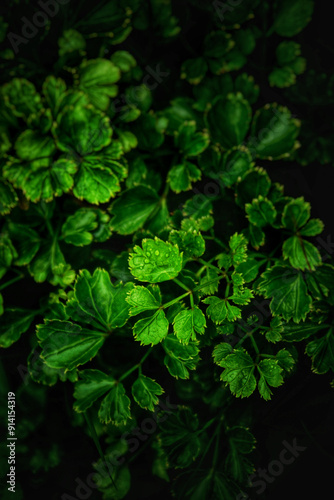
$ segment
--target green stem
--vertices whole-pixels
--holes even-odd
[[[308,429],[302,420],[301,419],[301,423],[304,430],[307,435],[313,443],[322,453],[328,457],[333,461],[334,461],[334,457],[321,446],[318,442],[313,436]]]
[[[196,274],[196,277],[199,278],[203,272],[204,272],[207,267],[206,265],[203,265]]]
[[[252,335],[261,327],[256,327],[252,332],[248,332],[245,328],[240,325],[239,326],[246,334],[236,345],[234,348],[235,349],[239,347],[247,338],[252,337]]]
[[[212,419],[207,422],[206,423],[198,432],[197,430],[197,435],[199,435],[211,426],[217,419],[217,417],[213,417]]]
[[[217,432],[215,447],[214,452],[212,465],[212,469],[214,470],[216,466],[219,454],[219,441],[222,422],[222,421],[221,419],[217,427],[216,434]]]
[[[213,442],[218,431],[218,426],[219,428],[220,423],[219,423],[216,428],[211,437],[202,455],[195,472],[197,472],[199,469],[202,463],[210,448]]]
[[[216,266],[213,265],[209,262],[207,262],[202,259],[198,259],[198,263],[199,261],[203,266],[208,267],[213,269],[217,272],[222,273],[221,269],[220,269]]]
[[[5,283],[0,286],[0,290],[2,290],[6,288],[12,284],[22,279],[25,276],[22,274],[18,276],[17,276],[14,278]]]
[[[161,198],[165,199],[166,198],[168,194],[170,189],[170,185],[169,182],[166,181],[165,189],[164,190],[161,196]]]
[[[211,280],[205,283],[194,288],[193,291],[190,290],[178,297],[166,303],[161,306],[161,309],[164,309],[169,307],[175,303],[178,302],[189,295],[190,295],[194,292],[198,291],[198,290],[218,281],[219,281],[223,278],[221,277],[213,280]],[[175,282],[175,277],[174,280]]]
[[[252,344],[257,355],[260,355],[260,352],[256,342],[253,336],[253,332],[250,337]]]
[[[54,232],[51,224],[49,220],[50,219],[45,219],[45,223],[47,228],[49,232],[52,237],[54,236]]]
[[[141,366],[152,351],[153,347],[151,347],[148,350],[138,363],[131,368],[121,376],[118,380],[120,382],[126,378],[134,371],[137,369],[141,370]]]
[[[172,280],[182,288],[188,292],[191,290],[179,280],[176,278],[175,278]]]
[[[88,416],[87,412],[84,412],[84,416],[91,433],[92,437],[93,440],[100,456],[102,460],[103,464],[106,464],[106,460],[99,442],[97,434],[93,423]],[[116,490],[117,490],[117,488],[112,476],[109,471],[109,469],[106,469],[107,472]]]
[[[192,293],[193,292],[189,291],[188,292],[166,303],[161,306],[161,309],[164,309],[169,307],[175,303],[178,302]],[[196,289],[197,288],[193,289],[196,290]]]
[[[127,460],[127,464],[129,464],[135,460],[139,454],[141,454],[147,447],[151,442],[153,440],[153,436],[150,436],[144,444],[140,447],[138,451],[134,454]]]
[[[223,278],[221,275],[221,277],[208,281],[201,285],[199,285],[193,289],[193,292],[195,292],[213,283],[217,283],[216,282],[221,280]]]

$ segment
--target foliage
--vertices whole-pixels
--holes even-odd
[[[158,430],[148,438],[151,473],[169,484],[176,498],[235,499],[249,484],[248,478],[254,470],[255,436],[249,427],[256,419],[256,405],[282,394],[286,383],[304,362],[316,374],[334,373],[334,339],[332,310],[334,303],[334,267],[330,259],[325,264],[314,239],[323,232],[324,223],[311,215],[310,202],[284,194],[283,186],[271,179],[271,166],[312,163],[317,153],[308,152],[308,123],[295,118],[288,96],[307,97],[300,82],[307,65],[301,42],[293,39],[307,26],[313,13],[314,1],[243,2],[232,9],[221,2],[185,2],[184,15],[172,0],[129,0],[125,8],[122,1],[62,5],[51,25],[51,36],[44,28],[27,44],[8,31],[16,14],[0,20],[0,37],[12,46],[1,51],[0,126],[0,279],[0,347],[19,350],[26,376],[20,390],[44,402],[62,382],[74,396],[69,421],[94,439],[100,456],[94,462],[96,486],[102,499],[122,499],[131,493],[131,440],[123,440],[144,419]],[[173,75],[142,55],[148,39],[161,48],[182,46],[182,58],[173,67]],[[29,456],[31,472],[57,467],[61,459],[58,443]],[[186,45],[184,20],[193,9],[208,22],[199,32],[198,53]],[[30,61],[28,48],[56,36],[51,60]],[[105,458],[113,453],[122,459],[111,473],[102,473]],[[269,87],[283,89],[283,105],[265,97]],[[161,409],[162,400],[174,389],[179,404]],[[13,300],[21,287],[36,298]],[[25,429],[27,440],[41,423],[38,419]],[[313,136],[318,148],[329,147],[325,138]],[[263,79],[255,66],[262,51]],[[269,63],[265,58],[267,43],[275,55]],[[257,307],[260,299],[268,305],[265,316]],[[328,163],[334,158],[324,152],[319,162]],[[18,50],[22,64],[15,64]]]

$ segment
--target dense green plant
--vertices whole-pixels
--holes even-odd
[[[0,346],[6,349],[27,339],[18,370],[23,379],[18,395],[36,400],[38,419],[21,422],[21,436],[29,438],[43,419],[43,402],[62,381],[73,387],[73,411],[69,410],[72,426],[80,426],[96,441],[101,457],[95,464],[100,499],[126,499],[131,483],[132,443],[124,437],[145,419],[155,414],[159,427],[148,439],[152,452],[152,473],[168,482],[177,498],[235,499],[247,487],[254,468],[251,456],[256,440],[250,429],[254,421],[253,401],[274,399],[279,387],[297,371],[300,358],[308,357],[311,370],[319,375],[334,371],[334,339],[332,309],[334,302],[334,268],[329,259],[324,262],[314,238],[323,232],[323,222],[311,216],[310,202],[284,194],[283,185],[272,181],[266,170],[269,163],[310,162],[314,152],[309,152],[307,122],[303,125],[286,106],[264,98],[253,74],[269,85],[299,96],[298,80],[307,67],[301,44],[293,38],[309,23],[313,10],[312,0],[280,0],[271,4],[245,0],[234,6],[222,3],[185,2],[184,13],[170,2],[130,0],[125,2],[78,2],[78,7],[66,4],[49,24],[58,26],[57,54],[44,65],[29,57],[29,46],[41,45],[45,27],[28,43],[14,37],[11,28],[15,14],[0,20],[0,36],[7,44],[0,54],[3,73],[0,97],[1,168],[0,189],[1,236],[0,245],[1,309]],[[141,52],[129,42],[148,35],[162,48],[169,43],[188,43],[182,38],[184,14],[197,9],[206,20],[195,49],[171,71],[140,60]],[[62,456],[56,441],[46,453],[38,449],[26,460],[32,472],[57,466]],[[19,289],[22,279],[27,292],[40,282],[39,307],[13,306],[11,290]],[[175,384],[180,404],[160,408],[158,404]],[[102,463],[113,454],[125,458],[104,477]],[[249,406],[240,406],[240,398],[248,398]],[[328,139],[311,136],[323,146]],[[271,59],[264,53],[269,42]],[[29,456],[23,444],[20,453]]]

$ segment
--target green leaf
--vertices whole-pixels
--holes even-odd
[[[141,375],[137,379],[132,386],[132,394],[134,399],[138,404],[142,408],[154,412],[154,405],[158,404],[159,400],[157,396],[160,396],[164,392],[161,386],[151,378]]]
[[[205,275],[201,278],[200,283],[199,283],[201,287],[199,291],[199,292],[201,296],[208,295],[212,295],[218,291],[219,281],[219,276],[218,272],[214,269],[210,268],[207,268],[206,271]]]
[[[151,316],[141,319],[134,324],[133,332],[135,339],[140,341],[142,345],[154,345],[159,343],[166,337],[168,333],[169,323],[167,319],[163,310],[159,309],[158,311]]]
[[[59,48],[58,52],[60,57],[66,54],[71,53],[78,50],[83,51],[86,47],[86,42],[83,36],[77,31],[73,29],[69,29],[64,31],[62,35],[58,40],[58,44]]]
[[[67,321],[51,320],[45,320],[45,323],[37,326],[37,335],[40,344],[43,350],[41,356],[45,360],[46,364],[52,368],[64,368],[67,372],[79,366],[86,363],[95,356],[105,341],[105,335],[100,331],[95,331],[81,328],[80,326]]]
[[[121,72],[126,73],[130,71],[131,71],[131,69],[136,67],[136,60],[128,51],[120,50],[113,53],[110,58],[111,62],[119,68]]]
[[[299,231],[299,233],[303,236],[309,236],[307,237],[315,236],[319,234],[323,231],[324,227],[324,223],[319,219],[317,219],[311,218]]]
[[[223,156],[219,166],[219,172],[221,176],[223,183],[228,187],[232,186],[243,177],[246,172],[253,166],[252,158],[247,149],[243,146],[237,146],[226,152]]]
[[[276,217],[277,212],[272,202],[266,198],[260,195],[257,199],[253,199],[251,203],[247,203],[245,206],[245,210],[247,214],[247,217],[251,223],[259,227],[263,227],[269,225],[273,223]]]
[[[27,121],[32,114],[37,114],[42,107],[41,97],[37,92],[34,84],[23,78],[13,78],[10,82],[3,85],[1,89],[1,92],[4,98],[5,103],[10,109],[14,116],[23,118]]]
[[[290,265],[297,269],[306,270],[304,269],[315,270],[321,263],[321,256],[319,251],[314,245],[298,236],[292,236],[284,242],[282,249],[283,255],[284,260],[289,260]]]
[[[164,140],[164,132],[167,125],[167,121],[163,119],[159,119],[152,114],[146,114],[139,117],[135,122],[133,126],[133,132],[138,140],[138,147],[141,149],[150,151],[159,148],[163,144]]]
[[[254,104],[257,100],[260,92],[259,86],[255,82],[253,76],[246,73],[241,73],[243,74],[239,74],[235,80],[235,90],[242,93],[244,97],[250,104]]]
[[[121,73],[118,67],[112,62],[105,59],[91,59],[82,63],[79,69],[79,88],[87,94],[93,106],[103,111],[107,109],[110,101],[110,97],[114,97],[117,95],[118,87],[114,84],[121,78]]]
[[[295,360],[291,353],[286,349],[281,349],[276,355],[276,359],[278,363],[284,372],[284,374],[286,374],[290,373],[293,369],[295,365]]]
[[[20,159],[28,161],[39,160],[40,158],[52,156],[56,150],[54,142],[52,138],[48,136],[40,136],[37,132],[28,129],[21,133],[15,143],[15,149],[16,153]]]
[[[197,345],[194,341],[190,341],[187,345],[181,344],[175,335],[169,335],[162,341],[162,346],[166,353],[164,360],[164,363],[171,375],[176,378],[187,379],[189,378],[189,370],[195,370],[199,359],[198,355],[199,351]]]
[[[326,297],[329,304],[334,305],[334,267],[328,264],[324,264],[316,268],[315,273],[307,273],[307,279],[310,287],[310,277],[314,283],[315,280],[313,276],[316,275],[316,279],[317,281],[315,285],[316,293],[319,294],[319,282],[322,290]],[[312,292],[314,295],[314,286]],[[322,298],[320,293],[320,298]]]
[[[312,371],[318,374],[322,374],[326,373],[330,370],[334,371],[334,339],[333,328],[330,328],[327,334],[322,337],[316,339],[309,342],[306,347],[305,353],[312,358]]]
[[[311,19],[313,13],[314,5],[313,0],[296,0],[292,2],[288,0],[280,0],[275,16],[274,29],[279,36],[291,37],[297,34],[304,29]]]
[[[27,198],[35,202],[42,198],[47,201],[51,201],[54,196],[59,196],[68,191],[73,187],[73,176],[77,170],[75,163],[71,159],[60,158],[56,161],[53,161],[53,155],[56,151],[54,141],[49,137],[45,136],[41,136],[36,132],[31,130],[27,130],[20,135],[15,144],[16,151],[19,158],[11,159],[6,165],[3,172],[5,177],[12,182],[15,187],[22,189]]]
[[[238,266],[247,259],[247,240],[242,234],[234,233],[229,240],[229,245],[231,252],[231,257],[233,266]]]
[[[254,391],[256,387],[256,379],[254,374],[255,366],[253,360],[243,348],[236,348],[232,353],[227,355],[224,359],[221,360],[220,365],[225,368],[220,377],[220,379],[228,384],[232,393],[237,397],[241,397],[241,398],[250,396]]]
[[[228,355],[232,353],[233,349],[231,345],[227,343],[220,343],[214,347],[212,355],[215,363],[220,366],[223,359]]]
[[[299,228],[303,227],[306,223],[310,217],[310,202],[305,202],[303,196],[292,200],[285,205],[282,215],[282,226],[294,232],[297,232]]]
[[[252,281],[257,277],[259,273],[259,269],[267,262],[265,259],[257,260],[254,258],[250,257],[245,261],[238,265],[236,269],[237,272],[242,274],[243,280],[244,278],[245,283],[248,283]]]
[[[60,196],[64,193],[70,191],[74,183],[73,175],[77,172],[77,166],[73,161],[62,158],[53,162],[51,157],[25,163],[18,159],[8,162],[3,171],[4,176],[17,188],[22,190],[27,199],[35,203],[40,200],[48,202],[52,200],[55,196]]]
[[[65,242],[77,246],[82,246],[89,245],[93,240],[93,236],[92,232],[98,227],[97,214],[94,210],[83,208],[78,210],[72,215],[67,218],[64,223],[61,230],[61,236]],[[109,217],[105,214],[107,220],[108,222]]]
[[[272,72],[268,75],[270,86],[275,86],[281,88],[289,87],[296,83],[296,76],[292,69],[288,66],[283,66],[285,67],[280,67],[274,68]]]
[[[77,103],[74,105],[66,105],[58,116],[57,121],[54,125],[54,134],[58,148],[67,153],[76,153],[81,157],[97,152],[109,145],[111,141],[112,131],[109,118],[98,110],[94,109],[92,105],[81,105]]]
[[[196,121],[187,121],[182,124],[179,128],[178,132],[175,133],[174,141],[176,146],[178,147],[185,157],[193,157],[198,155],[204,151],[208,147],[209,143],[209,136],[207,132],[196,132]]]
[[[195,182],[201,179],[201,171],[195,164],[185,161],[181,164],[173,166],[168,173],[167,180],[169,183],[172,190],[177,193],[184,191],[190,190],[192,186],[192,182]]]
[[[155,237],[155,239],[142,239],[142,248],[136,245],[130,254],[129,263],[129,267],[132,275],[139,280],[153,283],[157,283],[173,279],[178,275],[182,268],[182,253],[180,253],[178,247],[163,241]]]
[[[66,83],[61,78],[57,78],[51,75],[44,80],[43,86],[43,93],[48,105],[52,112],[54,117],[56,117],[59,110],[60,105],[65,96],[66,88]]]
[[[271,298],[270,307],[273,315],[281,315],[287,321],[291,319],[297,323],[305,319],[310,309],[312,300],[308,294],[306,285],[300,272],[293,269],[279,265],[275,265],[263,273],[263,279],[258,288],[265,298]]]
[[[113,468],[111,473],[111,477],[105,473],[105,462],[101,460],[100,460],[92,466],[99,471],[95,477],[96,485],[101,492],[104,500],[111,498],[114,500],[122,500],[126,496],[130,489],[131,485],[131,474],[129,469],[126,465]],[[110,5],[110,3],[107,3],[106,6]]]
[[[30,273],[34,278],[36,282],[43,282],[47,280],[56,286],[57,285],[66,286],[73,282],[75,278],[75,273],[65,261],[64,256],[56,239],[52,240],[45,240],[41,245],[35,256],[30,263],[28,268]],[[31,254],[24,253],[22,256],[23,261],[30,259]]]
[[[241,144],[244,140],[248,131],[251,119],[251,108],[248,102],[243,97],[241,93],[235,94],[228,94],[227,98],[218,100],[212,107],[209,112],[207,117],[212,139],[220,144],[223,148],[228,149]]]
[[[276,316],[271,320],[270,325],[270,329],[266,331],[265,335],[266,339],[270,342],[275,343],[282,340],[282,334],[284,329],[283,324],[280,317]],[[297,327],[300,325],[296,325]]]
[[[239,305],[245,305],[249,303],[252,298],[254,298],[254,293],[251,289],[245,288],[242,286],[235,286],[234,284],[233,289],[233,294],[228,298],[231,300],[236,304]],[[232,274],[232,278],[233,280],[233,276]]]
[[[276,52],[277,60],[280,66],[284,66],[294,61],[297,56],[301,54],[300,50],[301,50],[300,44],[297,43],[293,41],[282,41],[277,47]]]
[[[298,342],[308,338],[314,335],[323,329],[327,327],[327,325],[320,325],[312,323],[306,321],[301,324],[296,324],[292,322],[283,324],[282,333],[282,337],[284,341],[289,342]]]
[[[206,321],[205,317],[203,313],[198,306],[194,306],[194,308],[181,311],[177,314],[175,318],[173,323],[174,333],[181,343],[188,344],[190,340],[196,341],[196,334],[204,334],[206,326]]]
[[[254,468],[250,461],[244,455],[251,453],[255,446],[256,441],[254,437],[247,428],[239,426],[235,426],[228,430],[227,434],[230,450],[226,458],[225,465],[228,473],[235,481],[242,482],[254,471]]]
[[[75,178],[75,185],[73,191],[74,195],[81,200],[83,199],[93,204],[107,203],[120,189],[120,183],[118,177],[110,168],[102,167],[103,157],[97,157],[91,156],[85,158],[81,164],[80,168]]]
[[[204,58],[200,57],[197,58],[189,59],[185,61],[182,65],[181,70],[181,76],[180,74],[181,79],[184,79],[193,85],[197,85],[202,80],[206,73],[208,69],[207,63]]]
[[[112,388],[105,398],[102,400],[100,409],[98,413],[99,418],[101,422],[106,424],[110,423],[117,426],[121,425],[126,424],[127,420],[131,418],[130,406],[131,402],[126,394],[124,386],[121,382],[117,382]]]
[[[55,385],[59,380],[64,381],[68,380],[73,383],[78,380],[77,370],[75,369],[65,372],[65,369],[59,369],[51,368],[44,362],[37,350],[33,350],[30,354],[28,358],[28,369],[30,377],[33,381],[44,385],[51,386]]]
[[[200,451],[201,445],[197,432],[199,425],[197,415],[192,413],[190,409],[186,407],[180,407],[178,411],[168,416],[168,418],[159,424],[160,429],[159,438],[162,448],[167,456],[168,462],[174,469],[189,467],[197,457]]]
[[[251,203],[254,198],[258,198],[260,195],[264,197],[268,195],[271,185],[271,181],[266,171],[262,168],[256,167],[255,169],[251,170],[243,176],[242,180],[237,184],[236,189],[236,193],[237,197],[236,200],[237,204],[243,208],[246,203]]]
[[[0,178],[0,215],[5,215],[10,213],[11,209],[17,205],[18,199],[17,195],[10,183],[5,180]]]
[[[205,304],[209,304],[206,313],[208,316],[214,323],[219,324],[223,323],[226,320],[232,322],[241,317],[241,309],[237,307],[230,304],[227,299],[220,299],[214,296],[211,296],[204,299],[203,301]]]
[[[112,204],[111,213],[113,216],[111,223],[112,228],[117,232],[124,235],[130,234],[141,228],[155,209],[159,201],[159,197],[153,189],[143,186],[137,186],[122,193],[120,197]]]
[[[162,300],[157,300],[155,296],[151,293],[149,289],[143,286],[135,286],[128,294],[126,300],[130,304],[131,308],[129,312],[130,316],[134,316],[148,310],[155,310],[159,308]]]
[[[91,324],[95,327],[107,331],[122,327],[128,319],[130,306],[126,300],[127,294],[133,287],[133,283],[119,284],[115,285],[111,283],[110,276],[106,270],[97,268],[92,275],[85,269],[80,271],[74,287],[74,297],[68,301],[67,308],[67,312],[71,318],[75,321]]]
[[[39,313],[36,311],[30,311],[25,309],[14,308],[10,309],[6,309],[4,313],[1,317],[0,332],[0,347],[4,348],[8,348],[20,338],[22,334],[26,332],[29,328],[31,324],[35,317]]]
[[[4,234],[0,234],[0,280],[4,276],[9,268],[12,264],[13,260],[17,258],[18,256],[17,252],[12,243],[10,239]]]
[[[188,227],[184,224],[181,225],[186,230],[172,230],[169,235],[170,242],[177,245],[179,249],[183,252],[186,258],[193,257],[200,257],[205,251],[205,241],[200,232],[195,229],[194,230],[192,225]]]
[[[75,383],[74,397],[76,400],[73,407],[77,412],[84,412],[98,399],[111,389],[116,383],[115,379],[96,369],[89,369],[78,372],[81,380]]]
[[[251,138],[247,146],[256,153],[257,157],[263,159],[276,159],[289,156],[291,151],[297,147],[296,139],[298,135],[300,126],[300,121],[292,117],[290,112],[286,107],[278,106],[275,104],[268,104],[256,111],[252,122],[251,133]],[[261,193],[264,197],[266,193]]]
[[[283,382],[283,378],[281,374],[283,370],[282,369],[277,360],[269,359],[264,359],[256,366],[260,374],[260,378],[258,382],[258,388],[261,396],[266,400],[270,400],[271,398],[272,392],[268,386],[275,387],[280,386]]]

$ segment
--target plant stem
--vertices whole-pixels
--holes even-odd
[[[103,464],[106,464],[105,456],[104,455],[97,436],[95,428],[93,423],[88,416],[87,412],[83,412],[87,424],[92,436],[92,438],[94,442],[100,456],[102,460]],[[117,490],[116,484],[115,483],[109,470],[110,469],[106,469],[114,487]]]
[[[256,327],[252,332],[247,331],[245,328],[240,325],[238,326],[247,334],[236,344],[235,349],[241,345],[245,340],[253,335],[260,327]]]
[[[179,280],[176,278],[175,278],[172,280],[182,288],[188,292],[191,291],[190,289]]]
[[[138,363],[131,368],[121,376],[118,380],[119,382],[123,380],[128,377],[131,373],[137,369],[141,369],[141,366],[152,351],[153,347],[151,346],[145,354]]]
[[[54,236],[54,232],[50,222],[49,219],[45,219],[45,223],[47,228],[49,232],[52,237]]]
[[[213,283],[217,283],[216,282],[221,280],[223,277],[222,275],[221,277],[214,279],[204,283],[205,284],[199,285],[193,289],[193,292],[200,290],[200,289],[205,287]]]
[[[7,282],[1,285],[0,286],[0,290],[2,290],[16,282],[22,279],[24,276],[25,275],[21,274],[20,275],[13,278]]]
[[[256,342],[253,336],[253,332],[250,337],[252,344],[257,355],[260,355],[260,352]]]
[[[225,292],[225,297],[226,299],[229,295],[230,284],[228,282]]]
[[[188,292],[166,303],[161,306],[161,309],[165,309],[165,308],[169,307],[175,303],[181,300],[186,297],[192,293],[193,292],[189,291]],[[196,289],[197,288],[193,289],[196,290]]]
[[[208,262],[207,262],[202,259],[198,259],[198,263],[199,261],[203,266],[208,267],[213,269],[217,272],[222,273],[221,269],[220,269],[216,266],[213,265]]]
[[[213,471],[215,468],[217,463],[219,452],[219,442],[222,420],[220,420],[217,427],[215,434],[217,434],[213,458],[212,467]]]

